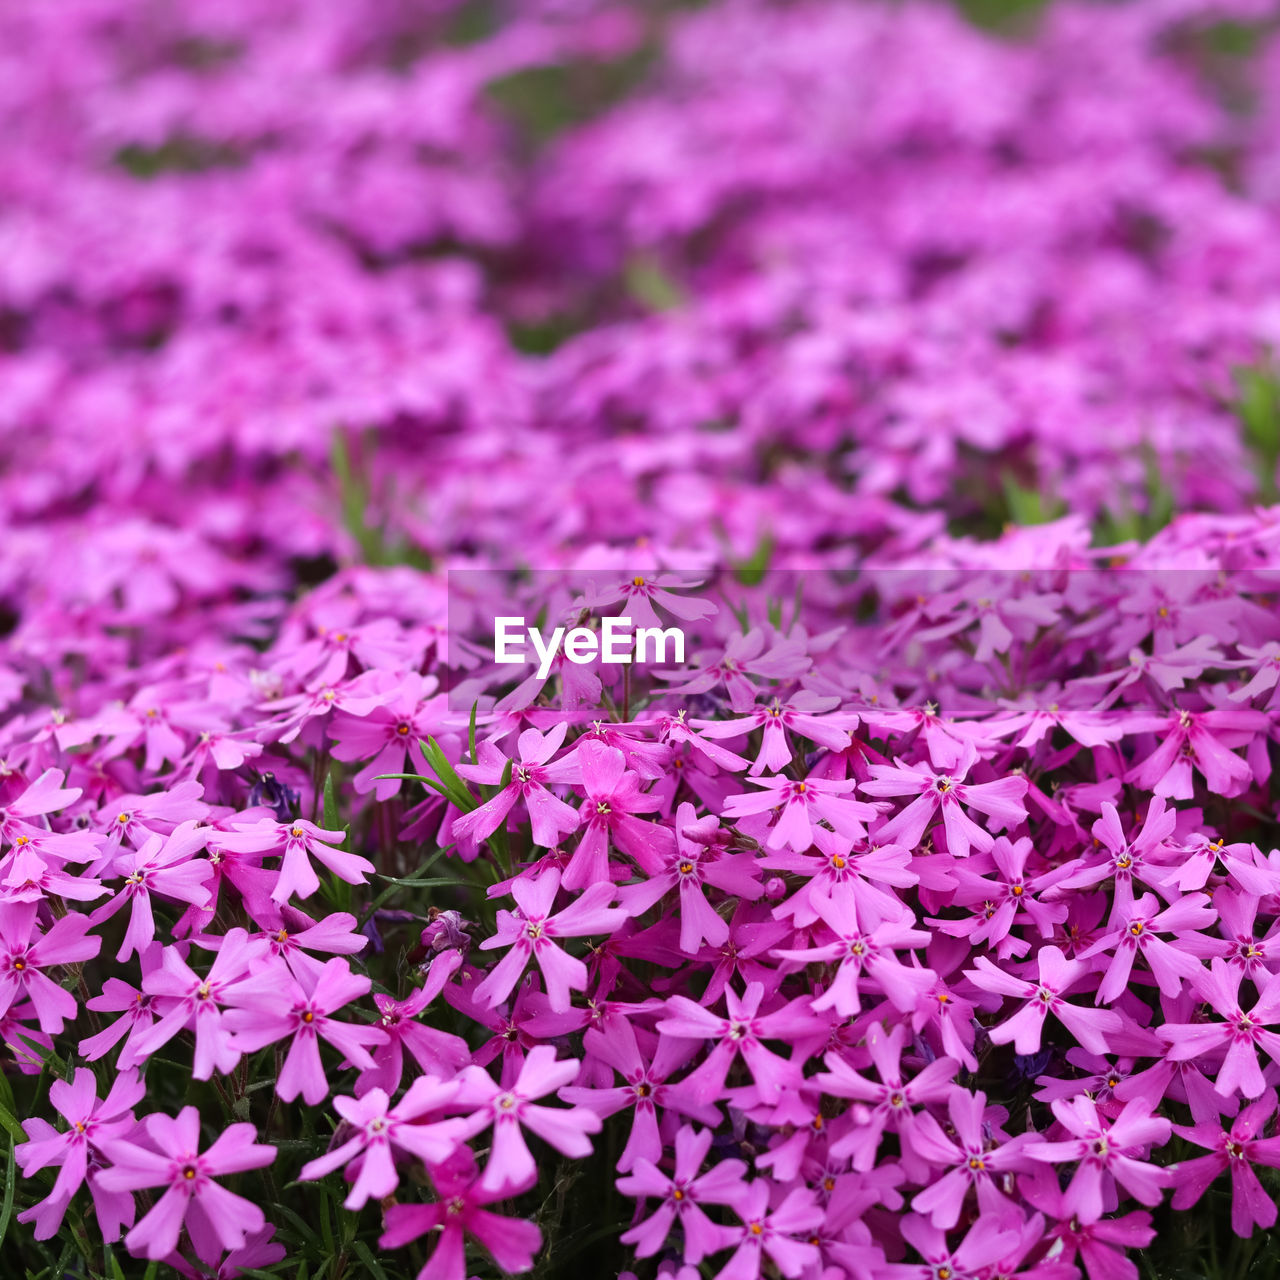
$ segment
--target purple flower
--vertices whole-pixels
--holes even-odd
[[[499,1216],[483,1207],[506,1197],[505,1191],[487,1189],[475,1175],[475,1163],[466,1150],[455,1160],[430,1172],[440,1200],[431,1204],[397,1204],[387,1209],[384,1232],[379,1242],[381,1248],[398,1248],[429,1232],[440,1231],[434,1251],[418,1275],[418,1280],[466,1280],[465,1240],[468,1235],[484,1246],[504,1272],[528,1271],[543,1240],[539,1227],[528,1221]]]
[[[650,1257],[664,1247],[673,1226],[679,1226],[683,1239],[682,1249],[684,1262],[696,1266],[703,1258],[728,1246],[731,1234],[712,1222],[700,1206],[706,1204],[741,1205],[749,1191],[743,1179],[747,1166],[738,1159],[722,1159],[705,1172],[701,1172],[714,1138],[711,1130],[683,1126],[676,1132],[674,1169],[670,1175],[661,1172],[652,1160],[641,1155],[629,1176],[618,1179],[618,1188],[628,1197],[660,1201],[652,1215],[622,1235],[622,1242],[635,1245],[636,1257]]]
[[[146,1091],[135,1070],[123,1070],[117,1075],[105,1099],[98,1100],[93,1072],[85,1068],[77,1068],[71,1082],[55,1080],[49,1088],[50,1104],[64,1117],[70,1127],[59,1133],[37,1116],[24,1122],[29,1140],[14,1147],[14,1156],[27,1179],[45,1167],[59,1166],[58,1176],[46,1199],[17,1215],[21,1222],[35,1221],[36,1239],[49,1239],[57,1232],[70,1201],[85,1180],[94,1154],[101,1154],[106,1144],[131,1132],[136,1124],[132,1110]],[[106,1236],[109,1217],[100,1204],[97,1216]],[[93,1179],[89,1184],[97,1204],[100,1192]]]
[[[423,1075],[414,1081],[398,1104],[391,1108],[386,1092],[376,1087],[357,1099],[341,1096],[334,1098],[334,1106],[344,1121],[336,1136],[350,1135],[326,1154],[304,1165],[298,1176],[302,1180],[316,1179],[349,1162],[353,1185],[344,1203],[351,1210],[359,1209],[371,1198],[383,1200],[393,1194],[399,1183],[392,1150],[404,1151],[430,1165],[443,1164],[461,1143],[463,1124],[459,1119],[422,1120],[427,1115],[440,1112],[456,1095],[459,1083]]]
[[[330,1094],[329,1082],[320,1058],[319,1043],[322,1039],[336,1047],[347,1061],[367,1071],[375,1066],[368,1049],[386,1042],[387,1036],[380,1028],[343,1021],[331,1015],[371,990],[371,979],[352,972],[348,961],[338,956],[327,962],[317,976],[305,972],[296,978],[276,965],[246,979],[227,992],[226,999],[233,1006],[222,1019],[231,1036],[230,1045],[232,1052],[253,1052],[291,1036],[291,1041],[276,1083],[276,1093],[287,1102],[301,1095],[310,1106],[318,1103]]]
[[[965,975],[980,989],[1024,1000],[1023,1007],[1005,1021],[988,1029],[988,1037],[996,1044],[1013,1043],[1018,1054],[1029,1055],[1039,1051],[1046,1019],[1051,1013],[1086,1048],[1095,1053],[1108,1053],[1106,1034],[1120,1031],[1123,1025],[1119,1015],[1109,1010],[1087,1008],[1071,1004],[1064,998],[1066,993],[1086,977],[1090,969],[1082,960],[1068,960],[1056,946],[1044,946],[1037,953],[1038,981],[1031,982],[1001,971],[984,956],[975,958],[976,969],[965,970]]]
[[[1186,1140],[1210,1151],[1209,1155],[1181,1162],[1176,1167],[1172,1205],[1175,1210],[1188,1209],[1199,1201],[1212,1182],[1229,1170],[1232,1187],[1232,1228],[1238,1236],[1246,1237],[1252,1234],[1255,1225],[1266,1230],[1274,1226],[1277,1218],[1277,1207],[1271,1196],[1262,1186],[1253,1168],[1255,1164],[1280,1169],[1280,1137],[1262,1138],[1258,1136],[1276,1109],[1276,1096],[1273,1090],[1269,1090],[1245,1107],[1226,1131],[1217,1123],[1202,1123],[1191,1127],[1174,1125],[1173,1131]]]
[[[584,830],[564,873],[564,888],[576,890],[611,882],[608,854],[611,843],[630,856],[647,875],[658,873],[675,844],[670,830],[634,816],[658,808],[659,800],[640,791],[640,776],[627,769],[623,752],[585,737],[576,747],[586,799],[579,813]]]
[[[548,848],[557,847],[562,837],[576,830],[581,822],[580,813],[548,791],[547,783],[579,783],[582,779],[581,768],[575,753],[552,763],[551,758],[562,746],[569,725],[562,723],[543,735],[535,729],[525,730],[518,738],[519,760],[510,763],[491,743],[483,742],[477,748],[479,764],[458,764],[456,772],[472,781],[490,785],[499,785],[508,762],[512,765],[509,782],[497,795],[453,822],[454,835],[473,842],[483,841],[501,825],[518,801],[522,801],[529,816],[533,843]]]
[[[36,932],[39,904],[32,902],[0,902],[0,1015],[4,1014],[23,994],[28,995],[42,1031],[53,1034],[61,1033],[65,1020],[76,1018],[78,1006],[74,997],[51,979],[45,969],[83,961],[98,954],[102,938],[86,936],[91,922],[85,917],[73,912],[59,918],[43,933]]]
[[[185,1107],[175,1119],[155,1113],[144,1118],[145,1142],[119,1139],[105,1143],[106,1154],[113,1164],[95,1177],[107,1191],[134,1191],[146,1188],[165,1188],[159,1200],[124,1239],[130,1251],[158,1261],[174,1251],[184,1224],[197,1254],[207,1263],[216,1264],[223,1250],[241,1249],[248,1236],[264,1228],[265,1220],[258,1206],[212,1181],[217,1177],[263,1167],[275,1160],[276,1148],[255,1142],[256,1132],[250,1124],[232,1124],[202,1154],[199,1149],[200,1133],[199,1113],[195,1107]]]
[[[557,1090],[575,1079],[581,1065],[575,1060],[556,1061],[555,1048],[540,1044],[529,1051],[511,1088],[500,1087],[479,1066],[466,1067],[459,1076],[459,1090],[450,1105],[453,1109],[471,1112],[464,1122],[464,1136],[469,1139],[493,1126],[491,1153],[479,1186],[482,1191],[516,1196],[537,1180],[537,1168],[521,1131],[525,1127],[565,1155],[580,1159],[593,1149],[588,1135],[599,1132],[602,1126],[597,1114],[582,1107],[559,1109],[534,1104],[533,1100]]]
[[[498,933],[481,944],[482,950],[509,945],[510,950],[475,990],[476,997],[495,1007],[508,997],[532,958],[542,973],[553,1010],[568,1009],[571,990],[585,990],[589,980],[584,962],[567,954],[556,944],[556,939],[610,933],[628,917],[628,911],[606,905],[617,895],[612,883],[593,884],[560,913],[552,914],[555,897],[562,883],[559,871],[546,871],[535,881],[518,878],[510,886],[519,912],[499,911]]]
[[[671,996],[666,1003],[666,1015],[655,1025],[662,1036],[710,1042],[712,1046],[707,1058],[682,1083],[690,1100],[699,1103],[711,1102],[723,1092],[728,1071],[738,1057],[746,1064],[762,1102],[777,1103],[786,1087],[795,1087],[801,1077],[797,1063],[785,1060],[765,1047],[763,1040],[788,1040],[810,1033],[815,1019],[807,1000],[795,1000],[766,1014],[759,1014],[765,991],[760,983],[750,983],[741,998],[730,989],[725,989],[727,1016],[716,1015],[684,996]]]

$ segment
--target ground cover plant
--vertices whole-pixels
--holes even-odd
[[[0,9],[0,1271],[24,1280],[626,1278],[630,1280],[1118,1280],[1273,1276],[1280,1175],[1280,504],[1280,11],[1257,0],[1149,0],[1106,6],[715,0],[707,5],[589,0],[237,0],[169,6],[152,0],[7,1]],[[604,633],[613,618],[682,632],[686,646],[645,663],[494,661],[494,618]]]

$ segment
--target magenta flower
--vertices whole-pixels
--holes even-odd
[[[993,849],[994,837],[965,813],[965,806],[981,812],[1008,829],[1025,820],[1028,814],[1022,802],[1027,790],[1026,779],[1016,774],[979,784],[963,782],[976,761],[975,747],[967,743],[951,771],[939,774],[925,765],[913,766],[897,759],[892,766],[871,765],[872,779],[862,784],[862,791],[873,796],[917,796],[906,807],[876,830],[876,839],[882,842],[899,842],[913,849],[918,847],[931,820],[940,810],[951,855],[966,858],[973,847],[985,853]]]
[[[728,694],[732,711],[739,717],[753,710],[758,692],[753,676],[769,680],[787,680],[800,676],[813,664],[800,640],[788,638],[770,639],[762,628],[754,627],[744,633],[734,633],[720,652],[707,651],[694,656],[695,667],[691,675],[687,671],[664,673],[664,678],[678,681],[667,689],[668,694],[687,696],[707,692],[723,683]]]
[[[1234,754],[1233,748],[1248,745],[1257,734],[1265,731],[1269,723],[1266,714],[1252,709],[1229,707],[1201,712],[1175,710],[1167,717],[1153,716],[1130,724],[1130,732],[1145,729],[1156,732],[1160,746],[1126,773],[1124,780],[1163,798],[1193,799],[1193,766],[1200,771],[1213,795],[1238,796],[1253,778],[1248,762]]]
[[[853,779],[835,780],[812,776],[800,781],[779,777],[749,779],[764,791],[730,796],[724,807],[724,815],[730,818],[777,813],[777,818],[764,841],[770,850],[789,849],[796,853],[804,853],[819,839],[823,824],[849,841],[860,841],[866,836],[865,823],[879,815],[875,806],[848,797],[858,784]]]
[[[659,1110],[679,1113],[711,1126],[719,1122],[720,1113],[713,1105],[691,1101],[680,1083],[669,1083],[669,1077],[686,1064],[697,1048],[693,1044],[670,1037],[659,1037],[656,1048],[649,1054],[642,1053],[635,1029],[626,1017],[617,1017],[603,1030],[592,1027],[586,1030],[583,1044],[589,1058],[600,1060],[624,1079],[625,1084],[615,1087],[567,1085],[558,1092],[562,1101],[588,1108],[603,1120],[629,1106],[635,1109],[630,1134],[616,1164],[619,1172],[627,1173],[642,1159],[656,1165],[660,1161],[664,1145],[660,1129]]]
[[[36,902],[0,902],[0,1017],[24,994],[29,997],[42,1031],[52,1034],[61,1033],[65,1021],[76,1018],[78,1006],[74,997],[50,978],[45,970],[62,965],[77,963],[97,955],[101,947],[102,938],[86,936],[91,923],[85,916],[72,912],[58,919],[43,933],[35,933],[39,906]]]
[[[1244,970],[1215,957],[1208,973],[1202,972],[1197,984],[1203,996],[1225,1021],[1197,1023],[1167,1023],[1156,1028],[1156,1033],[1169,1047],[1167,1055],[1172,1062],[1185,1061],[1225,1047],[1226,1052],[1214,1083],[1215,1093],[1228,1098],[1238,1092],[1250,1100],[1261,1096],[1267,1085],[1256,1056],[1259,1049],[1280,1064],[1280,1035],[1266,1028],[1280,1025],[1280,976],[1271,977],[1260,990],[1256,1002],[1247,1013],[1239,1000]]]
[[[912,1203],[913,1212],[928,1216],[934,1228],[954,1229],[970,1190],[974,1190],[979,1216],[1006,1223],[1019,1220],[1018,1208],[999,1187],[1009,1173],[1026,1171],[1035,1167],[1027,1152],[1028,1135],[1020,1135],[1002,1142],[986,1141],[986,1096],[980,1092],[972,1094],[961,1088],[953,1088],[948,1099],[949,1131],[945,1131],[928,1111],[917,1115],[909,1141],[930,1163],[948,1170],[915,1196]]]
[[[741,1057],[753,1080],[761,1102],[778,1103],[785,1088],[799,1086],[800,1067],[765,1048],[763,1040],[792,1040],[812,1032],[815,1018],[806,999],[797,999],[765,1015],[758,1012],[764,999],[764,987],[759,983],[750,983],[741,997],[727,987],[724,992],[728,1015],[717,1015],[686,997],[676,995],[667,999],[665,1016],[655,1025],[661,1036],[708,1042],[712,1047],[706,1059],[681,1083],[689,1098],[696,1103],[709,1103],[723,1092],[728,1070]]]
[[[573,1059],[557,1061],[554,1046],[538,1045],[530,1050],[509,1090],[501,1087],[482,1069],[472,1065],[460,1072],[458,1093],[451,1103],[452,1109],[471,1111],[464,1124],[464,1137],[469,1139],[493,1126],[491,1153],[479,1186],[482,1191],[514,1196],[534,1184],[538,1170],[522,1134],[523,1126],[566,1155],[579,1159],[593,1150],[588,1135],[601,1131],[600,1117],[583,1107],[564,1109],[535,1105],[532,1101],[571,1083],[578,1073],[581,1064]]]
[[[154,1025],[131,1039],[134,1053],[140,1061],[150,1056],[185,1028],[194,1029],[195,1045],[192,1074],[198,1080],[208,1080],[215,1069],[224,1074],[236,1067],[241,1051],[232,1038],[225,1011],[231,990],[247,977],[253,963],[266,955],[267,945],[262,939],[251,940],[242,928],[228,930],[206,976],[197,975],[172,947],[163,949],[160,966],[143,977],[143,992],[158,999],[164,1008]]]
[[[741,1159],[722,1159],[704,1173],[700,1173],[712,1144],[713,1131],[683,1126],[676,1132],[674,1169],[670,1175],[662,1172],[650,1158],[638,1157],[630,1176],[618,1179],[618,1189],[631,1198],[660,1201],[652,1215],[620,1236],[623,1243],[634,1244],[636,1257],[649,1257],[663,1248],[674,1224],[679,1225],[683,1239],[683,1260],[695,1267],[703,1258],[726,1247],[733,1237],[723,1228],[713,1223],[700,1206],[704,1204],[735,1205],[742,1203],[749,1190],[743,1179],[747,1167]]]
[[[623,602],[624,612],[620,615],[630,618],[636,627],[655,627],[661,625],[654,606],[659,605],[674,616],[686,621],[694,621],[715,616],[718,607],[709,600],[675,595],[672,589],[692,589],[702,584],[671,573],[644,573],[602,584],[592,583],[582,598],[582,606],[593,609]]]
[[[511,948],[475,990],[475,995],[493,1007],[506,999],[533,958],[543,976],[552,1009],[561,1011],[569,1008],[571,990],[585,990],[589,981],[584,962],[567,954],[556,943],[556,939],[610,933],[629,917],[627,911],[606,905],[617,895],[612,883],[593,884],[558,914],[550,913],[561,884],[561,874],[552,868],[534,880],[517,878],[510,886],[518,907],[518,912],[498,911],[497,934],[481,943],[482,950],[506,946]]]
[[[1077,1167],[1062,1202],[1068,1213],[1090,1223],[1097,1220],[1113,1200],[1116,1183],[1141,1203],[1152,1207],[1160,1202],[1164,1189],[1173,1184],[1173,1171],[1149,1164],[1145,1158],[1151,1147],[1167,1144],[1172,1130],[1169,1120],[1153,1115],[1145,1103],[1129,1102],[1112,1122],[1100,1112],[1094,1100],[1083,1096],[1070,1099],[1055,1099],[1050,1105],[1057,1122],[1072,1136],[1067,1140],[1028,1143],[1025,1150],[1032,1159],[1052,1164],[1074,1161]]]
[[[497,795],[453,822],[454,835],[477,843],[484,840],[501,825],[518,801],[522,801],[529,816],[533,843],[544,848],[557,847],[562,837],[576,831],[581,821],[578,811],[553,795],[546,784],[580,783],[582,779],[581,767],[574,753],[554,763],[550,759],[562,746],[569,725],[563,722],[543,735],[535,729],[524,730],[518,737],[518,760],[512,763],[510,781]],[[480,760],[476,765],[461,764],[455,767],[460,775],[474,782],[490,785],[500,784],[508,760],[490,742],[481,742],[476,749]]]
[[[1039,1051],[1045,1022],[1050,1013],[1087,1049],[1100,1055],[1108,1052],[1106,1034],[1119,1032],[1124,1024],[1114,1011],[1072,1005],[1063,997],[1090,973],[1090,967],[1078,959],[1067,959],[1056,946],[1044,946],[1037,953],[1038,981],[1031,982],[1001,971],[985,956],[974,958],[975,969],[963,972],[980,989],[1024,1000],[1023,1007],[1005,1021],[988,1029],[988,1037],[996,1044],[1014,1043],[1017,1054],[1032,1054]]]
[[[210,829],[184,821],[168,837],[150,836],[136,853],[118,855],[112,870],[125,876],[125,887],[90,915],[91,924],[96,926],[112,916],[128,902],[131,906],[130,920],[115,959],[122,962],[155,940],[155,925],[151,902],[152,894],[201,907],[209,905],[210,895],[206,885],[214,873],[208,862],[195,860],[194,855],[205,848]]]
[[[91,1156],[101,1153],[105,1144],[130,1132],[136,1125],[132,1110],[146,1092],[135,1070],[123,1070],[115,1077],[106,1099],[98,1100],[93,1072],[85,1068],[77,1068],[72,1081],[55,1080],[50,1086],[49,1101],[68,1123],[68,1129],[60,1133],[39,1117],[29,1118],[24,1125],[29,1140],[16,1146],[13,1154],[26,1179],[48,1166],[60,1166],[57,1179],[45,1200],[18,1215],[19,1222],[36,1222],[35,1238],[48,1239],[56,1234],[69,1203],[89,1173]],[[96,1203],[99,1194],[92,1179],[89,1184]],[[97,1214],[105,1235],[107,1228],[102,1211]],[[118,1230],[108,1238],[118,1238]]]
[[[380,704],[361,716],[342,711],[333,716],[330,731],[335,741],[332,750],[333,757],[345,763],[374,758],[354,776],[353,785],[360,795],[372,791],[376,799],[384,802],[399,792],[403,781],[390,775],[404,773],[409,762],[419,774],[428,772],[419,743],[432,735],[456,759],[456,738],[450,731],[456,726],[448,714],[446,695],[436,693],[437,679],[414,674],[405,677],[398,687],[381,697]]]
[[[1184,982],[1196,980],[1204,971],[1201,962],[1192,954],[1160,938],[1159,932],[1172,932],[1179,941],[1191,938],[1208,941],[1195,931],[1213,923],[1217,917],[1205,894],[1189,894],[1161,912],[1155,895],[1145,894],[1118,923],[1118,927],[1078,953],[1081,960],[1110,952],[1111,959],[1097,993],[1097,1003],[1113,1003],[1128,989],[1134,962],[1139,953],[1143,956],[1161,992],[1170,997],[1178,995]]]
[[[858,1073],[838,1052],[828,1052],[823,1059],[828,1071],[813,1077],[813,1084],[832,1096],[851,1099],[864,1105],[850,1116],[845,1132],[830,1144],[831,1156],[851,1159],[855,1171],[865,1172],[873,1167],[880,1140],[886,1129],[897,1132],[906,1162],[919,1163],[927,1173],[927,1168],[914,1153],[913,1139],[917,1118],[914,1108],[941,1103],[951,1096],[951,1080],[959,1069],[958,1062],[945,1058],[935,1059],[910,1079],[904,1079],[900,1060],[906,1030],[899,1024],[886,1034],[880,1024],[873,1024],[867,1033],[866,1046],[880,1080],[870,1080]]]
[[[458,1092],[458,1081],[444,1081],[428,1075],[417,1078],[394,1108],[383,1090],[375,1087],[358,1100],[343,1096],[334,1098],[334,1106],[343,1120],[335,1137],[349,1137],[324,1155],[304,1165],[298,1176],[302,1180],[317,1179],[350,1162],[349,1176],[354,1178],[352,1189],[344,1202],[346,1208],[356,1211],[371,1198],[382,1200],[393,1194],[399,1183],[392,1150],[404,1151],[429,1165],[443,1164],[454,1152],[462,1139],[463,1122],[455,1118],[423,1122],[423,1117],[440,1111]]]
[[[541,1248],[542,1235],[535,1223],[499,1216],[483,1207],[505,1197],[506,1192],[487,1189],[475,1175],[476,1167],[469,1151],[463,1150],[455,1160],[429,1171],[440,1200],[424,1205],[397,1204],[388,1208],[385,1218],[385,1230],[379,1241],[380,1248],[397,1248],[437,1229],[440,1234],[432,1253],[417,1280],[466,1280],[465,1240],[469,1235],[486,1248],[503,1272],[516,1273],[531,1270],[534,1254]]]
[[[746,901],[760,897],[759,872],[756,860],[750,855],[721,853],[717,856],[708,843],[699,842],[698,836],[708,837],[719,828],[718,820],[712,816],[698,821],[694,805],[685,801],[677,811],[675,825],[676,848],[667,856],[665,867],[646,881],[624,887],[620,892],[621,905],[629,915],[640,915],[674,888],[679,893],[680,951],[692,955],[704,944],[714,947],[722,946],[729,939],[729,925],[707,902],[704,885],[710,885]]]
[[[931,938],[927,932],[912,928],[906,919],[880,921],[872,927],[860,928],[854,898],[850,898],[844,911],[837,911],[829,901],[816,904],[835,939],[802,949],[777,948],[773,954],[785,960],[803,963],[838,962],[836,972],[826,990],[811,1002],[815,1013],[831,1008],[844,1019],[861,1012],[860,981],[869,980],[901,1013],[912,1013],[938,977],[931,969],[908,966],[899,960],[896,953],[925,947]]]
[[[564,888],[576,891],[611,881],[608,853],[611,843],[632,858],[647,875],[661,871],[664,859],[674,848],[674,838],[670,830],[634,816],[659,808],[660,799],[642,792],[640,775],[627,769],[623,752],[585,737],[576,748],[587,798],[579,811],[584,830],[564,872]]]
[[[797,1236],[809,1236],[823,1221],[823,1211],[812,1191],[804,1186],[793,1189],[770,1212],[770,1182],[766,1179],[755,1179],[732,1201],[732,1207],[742,1220],[740,1228],[726,1234],[726,1246],[737,1246],[729,1260],[717,1273],[717,1280],[758,1280],[768,1260],[780,1274],[794,1280],[820,1260],[818,1247],[807,1239],[799,1240]]]
[[[754,775],[764,771],[779,772],[791,763],[793,753],[788,738],[788,732],[804,737],[821,746],[840,752],[848,745],[850,731],[858,727],[858,716],[850,714],[830,714],[841,704],[838,696],[822,696],[801,689],[785,702],[775,696],[765,705],[757,706],[749,716],[714,720],[693,720],[689,723],[711,739],[733,739],[743,737],[754,728],[762,730],[761,747],[749,771]]]
[[[1209,1155],[1181,1162],[1175,1167],[1173,1205],[1174,1210],[1188,1209],[1198,1202],[1213,1181],[1229,1170],[1232,1186],[1232,1228],[1239,1237],[1251,1236],[1255,1225],[1268,1231],[1277,1221],[1277,1207],[1272,1197],[1262,1186],[1253,1168],[1255,1164],[1280,1169],[1280,1137],[1258,1138],[1276,1108],[1276,1096],[1274,1090],[1268,1090],[1242,1110],[1226,1131],[1218,1123],[1203,1123],[1190,1127],[1174,1125],[1173,1131],[1186,1140],[1210,1151]]]
[[[1002,1262],[1019,1244],[1019,1234],[993,1217],[979,1217],[958,1245],[949,1245],[946,1232],[925,1218],[912,1214],[901,1219],[902,1235],[924,1259],[924,1263],[891,1263],[880,1269],[876,1276],[890,1280],[975,1280],[979,1277],[994,1274],[994,1267]],[[1041,1276],[1039,1270],[1031,1274]]]
[[[1176,812],[1166,809],[1164,800],[1157,796],[1151,802],[1141,829],[1133,838],[1126,837],[1115,806],[1109,800],[1101,803],[1102,816],[1093,824],[1092,833],[1097,843],[1107,852],[1103,855],[1091,857],[1077,870],[1055,882],[1056,894],[1111,881],[1114,889],[1112,904],[1112,921],[1118,920],[1133,904],[1133,886],[1136,881],[1145,881],[1160,889],[1168,874],[1158,863],[1176,824]]]
[[[319,1041],[326,1040],[354,1065],[367,1071],[375,1065],[367,1049],[385,1043],[387,1036],[380,1028],[342,1021],[331,1015],[370,991],[371,981],[367,976],[353,973],[347,960],[337,956],[326,963],[317,977],[304,972],[298,979],[277,965],[246,979],[227,992],[225,999],[234,1006],[222,1018],[234,1051],[251,1053],[291,1036],[291,1042],[275,1085],[280,1099],[290,1102],[300,1094],[309,1105],[315,1105],[329,1095],[329,1084],[319,1053]]]
[[[242,1248],[248,1236],[264,1228],[265,1220],[258,1206],[212,1181],[217,1177],[263,1167],[275,1160],[276,1148],[255,1142],[256,1132],[251,1124],[232,1124],[203,1153],[199,1153],[200,1127],[198,1109],[188,1106],[175,1118],[153,1113],[143,1120],[147,1145],[118,1138],[104,1144],[112,1166],[94,1175],[106,1190],[125,1191],[164,1187],[160,1200],[124,1238],[127,1249],[153,1260],[163,1259],[176,1249],[184,1224],[198,1256],[210,1265],[217,1262],[223,1250]]]
[[[405,1048],[424,1072],[449,1078],[472,1057],[466,1042],[460,1037],[420,1021],[419,1017],[440,993],[463,961],[457,951],[440,954],[428,971],[425,984],[402,1002],[377,992],[373,997],[379,1016],[376,1024],[386,1037],[385,1042],[372,1047],[374,1066],[361,1072],[356,1087],[357,1097],[372,1088],[380,1088],[389,1095],[399,1088],[403,1074]]]
[[[376,871],[369,859],[332,847],[346,838],[342,830],[325,830],[308,821],[300,819],[280,824],[267,819],[220,837],[220,846],[227,850],[281,856],[281,865],[270,895],[272,902],[282,904],[294,897],[303,900],[311,897],[321,885],[310,860],[314,858],[340,879],[352,884],[362,884]]]

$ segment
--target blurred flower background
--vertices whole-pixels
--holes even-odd
[[[1070,1275],[1243,1277],[1265,1253],[1251,1229],[1275,1223],[1275,1183],[1216,1191],[1136,1264],[1170,1173],[1098,1172],[1099,1199],[1031,1173],[1008,1209],[942,1177],[966,1140],[1005,1152],[1007,1176],[1085,1157],[1100,1123],[1072,1090],[1029,1095],[1048,1070],[1109,1104],[1108,1067],[1153,1055],[1180,1082],[1195,1047],[1240,1093],[1211,1113],[1175,1086],[1179,1139],[1224,1153],[1204,1179],[1268,1162],[1274,1061],[1247,1070],[1192,1020],[1270,1016],[1269,960],[1242,998],[1217,943],[1275,928],[1276,565],[1280,544],[1280,10],[1272,0],[961,0],[0,0],[0,1012],[7,1161],[0,1191],[0,1275],[453,1279],[509,1273],[834,1280]],[[551,685],[484,686],[458,614],[496,571],[660,570],[722,567],[761,596],[662,699],[642,706],[560,665]],[[944,854],[1034,868],[1048,896],[1113,894],[1108,920],[1036,903],[1000,932],[970,919],[985,889],[887,859],[874,928],[887,955],[870,981],[885,1025],[861,1023],[857,977],[797,979],[850,941],[832,919],[792,900],[810,848],[920,847],[932,822]],[[1089,569],[1119,566],[1198,573],[1129,589],[1038,583],[1011,602],[886,592],[875,661],[916,646],[881,686],[830,638],[848,599],[820,589],[804,626],[763,593],[772,570]],[[1075,1058],[1044,1058],[1026,1029],[1002,1063],[1002,1120],[947,1091],[939,1061],[991,1091],[994,1011],[1089,978],[1099,1006],[1122,1001],[1133,956],[1108,931],[1141,904],[1154,930],[1201,937],[1226,886],[1220,938],[1150,962],[1159,1013],[1064,1006]],[[800,1047],[824,1010],[860,1071],[911,1059],[931,1156],[897,1150],[878,1190],[867,1181],[885,1122],[866,1080]],[[599,1096],[619,1077],[654,1089],[723,1039],[679,1081],[644,1168]],[[663,946],[690,959],[655,997],[652,938],[622,961],[595,939],[640,925],[686,912]],[[822,1115],[817,1092],[866,1123],[829,1170],[793,1137]],[[705,1161],[705,1226],[682,1217],[677,1250],[634,1204],[694,1183]],[[1168,800],[1185,806],[1148,848],[1163,902],[1089,859],[1128,856]],[[798,1059],[750,1075],[725,1036],[745,1018]],[[1172,1120],[1129,1114],[1125,1148],[1163,1146]],[[447,669],[473,679],[477,715],[441,693]],[[944,996],[966,1007],[968,1040],[921,1003]],[[1094,775],[1069,778],[1062,733],[1094,759]],[[1028,671],[1064,695],[1031,709]],[[680,877],[702,856],[712,904]],[[940,729],[935,699],[982,730]],[[356,1188],[318,1190],[342,1166]],[[332,1016],[361,1000],[372,1022]]]

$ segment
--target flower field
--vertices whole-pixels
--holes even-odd
[[[1271,0],[1132,0],[1128,3],[863,0],[0,0],[0,1280],[578,1280],[1276,1280],[1280,1175],[1280,12]],[[614,625],[647,629],[653,652],[611,657]]]

